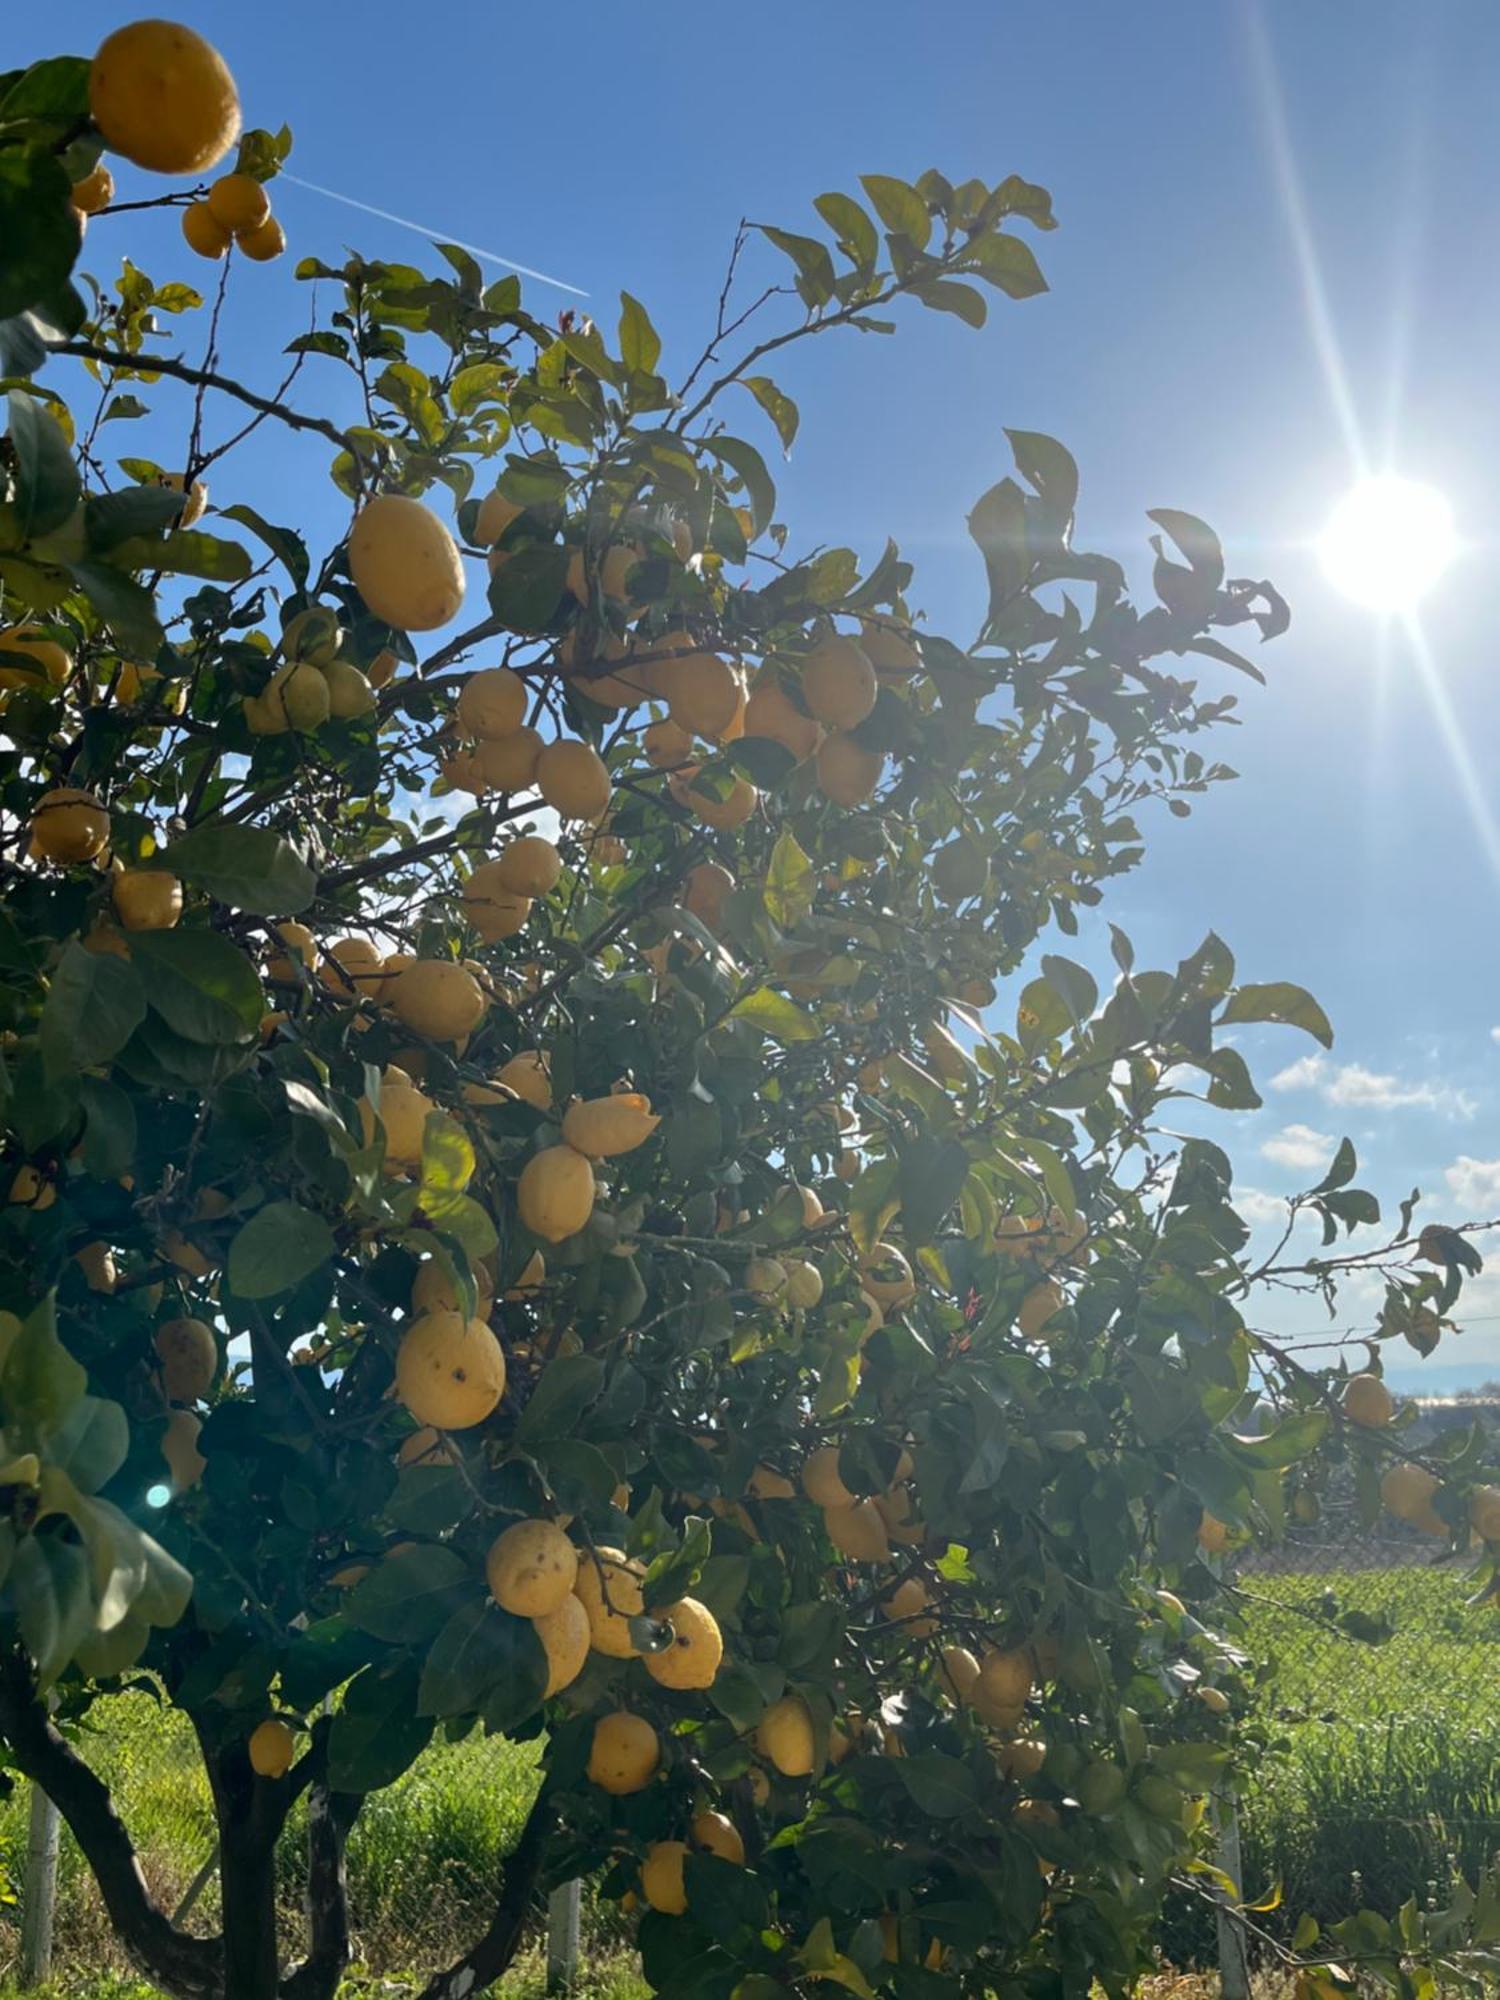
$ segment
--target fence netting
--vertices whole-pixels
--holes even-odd
[[[1280,1883],[1281,1904],[1255,1921],[1284,1938],[1304,1910],[1327,1923],[1361,1903],[1391,1914],[1414,1894],[1421,1903],[1445,1901],[1456,1871],[1471,1881],[1500,1849],[1500,1608],[1468,1605],[1467,1564],[1394,1523],[1370,1531],[1348,1506],[1326,1501],[1316,1523],[1294,1527],[1281,1545],[1240,1562],[1230,1578],[1244,1616],[1246,1653],[1266,1664],[1250,1718],[1254,1776],[1239,1809],[1244,1889],[1252,1901]],[[350,1836],[348,1866],[360,1970],[395,1981],[442,1964],[475,1929],[529,1806],[536,1782],[536,1747],[476,1735],[458,1743],[435,1742],[398,1784],[371,1797]],[[208,1793],[187,1719],[138,1692],[98,1702],[78,1746],[113,1788],[154,1892],[173,1910],[214,1852]],[[83,1861],[64,1829],[54,1939],[55,1972],[65,1982],[125,1965]],[[1200,1900],[1182,1897],[1168,1911],[1160,1939],[1164,1961],[1178,1967],[1213,1964],[1214,1915]],[[26,1844],[26,1787],[0,1805],[0,1850],[13,1884],[19,1889]],[[585,1894],[583,1964],[620,1951],[618,1918]],[[280,1848],[282,1892],[290,1910],[300,1907],[303,1845],[299,1815]],[[218,1925],[218,1880],[211,1871],[188,1921],[206,1934]],[[18,1929],[14,1907],[0,1913],[0,1977],[16,1969]]]

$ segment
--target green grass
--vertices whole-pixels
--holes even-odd
[[[1332,1918],[1348,1908],[1356,1879],[1365,1902],[1389,1914],[1409,1896],[1445,1892],[1456,1869],[1472,1877],[1500,1844],[1500,1621],[1489,1608],[1464,1606],[1465,1581],[1454,1569],[1412,1568],[1306,1577],[1252,1577],[1247,1587],[1289,1609],[1259,1603],[1250,1618],[1250,1649],[1273,1659],[1277,1670],[1264,1695],[1264,1711],[1279,1726],[1280,1748],[1260,1769],[1242,1815],[1247,1880],[1282,1880],[1288,1907]],[[1335,1613],[1352,1609],[1395,1625],[1395,1636],[1375,1645],[1327,1632],[1297,1612]]]
[[[1242,1810],[1245,1885],[1254,1892],[1281,1880],[1285,1901],[1272,1923],[1290,1923],[1305,1909],[1324,1920],[1346,1914],[1356,1899],[1390,1913],[1410,1896],[1443,1895],[1456,1869],[1471,1876],[1500,1845],[1500,1619],[1490,1608],[1466,1609],[1464,1577],[1449,1569],[1408,1569],[1310,1576],[1253,1574],[1248,1649],[1277,1667],[1261,1698],[1261,1717],[1273,1740]],[[358,1959],[347,1996],[389,1996],[454,1953],[471,1934],[533,1795],[536,1746],[480,1739],[434,1745],[398,1784],[371,1798],[350,1839],[349,1870]],[[100,1704],[83,1751],[114,1788],[154,1889],[170,1909],[213,1844],[206,1787],[185,1719],[137,1694]],[[146,2000],[147,1990],[128,1977],[76,1848],[63,1836],[55,1955],[66,2000]],[[637,2000],[644,1989],[616,1921],[585,1904],[585,2000]],[[1161,1938],[1169,1962],[1185,1966],[1212,1958],[1212,1923],[1199,1906],[1171,1912]],[[25,1788],[0,1807],[0,1857],[18,1878],[25,1852]],[[1361,1643],[1316,1622],[1352,1610],[1395,1623],[1395,1636],[1379,1646]],[[535,2000],[544,1978],[535,1950],[521,1959],[503,1986],[509,2000]],[[293,1836],[282,1847],[282,1887],[289,1912],[300,1902],[301,1842]],[[16,1957],[14,1911],[0,1913],[0,2000]],[[199,1903],[193,1926],[214,1928],[218,1913],[216,1883]]]

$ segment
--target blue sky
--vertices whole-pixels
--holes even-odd
[[[1500,294],[1500,226],[1492,94],[1500,37],[1494,1],[1147,0],[1012,5],[1009,0],[772,0],[734,11],[664,0],[633,10],[586,0],[555,17],[472,0],[340,8],[265,0],[255,9],[180,5],[178,13],[217,41],[237,74],[250,122],[293,126],[299,175],[568,280],[611,326],[622,285],[646,301],[679,365],[701,345],[738,217],[809,226],[811,196],[871,172],[1034,178],[1051,188],[1062,227],[1037,245],[1053,291],[995,312],[981,335],[939,315],[910,316],[898,338],[815,342],[781,372],[803,409],[803,433],[782,479],[782,512],[802,541],[846,541],[872,557],[890,532],[919,566],[918,600],[956,636],[974,629],[983,584],[963,515],[1005,466],[1003,425],[1053,431],[1082,465],[1079,539],[1143,570],[1147,506],[1184,506],[1220,529],[1233,573],[1271,576],[1292,600],[1293,631],[1265,655],[1269,689],[1244,688],[1243,725],[1217,747],[1244,775],[1183,823],[1159,822],[1147,864],[1109,906],[1148,963],[1172,962],[1216,927],[1249,977],[1298,979],[1321,997],[1339,1030],[1334,1056],[1309,1065],[1292,1034],[1269,1033],[1248,1049],[1267,1088],[1265,1112],[1214,1126],[1262,1197],[1306,1183],[1342,1132],[1355,1137],[1375,1189],[1392,1201],[1419,1183],[1445,1220],[1500,1214],[1500,1059],[1492,777],[1500,699],[1488,589],[1497,532],[1500,402],[1492,388]],[[1469,548],[1423,611],[1420,650],[1332,592],[1308,546],[1364,454],[1446,491]],[[307,308],[287,263],[238,274],[225,363],[265,388]],[[418,236],[284,182],[275,197],[296,254],[430,257]],[[319,453],[263,431],[244,496],[305,520],[320,504]],[[1409,1381],[1500,1375],[1500,1284],[1476,1289],[1473,1325]],[[182,251],[174,223],[133,217],[132,246],[158,277],[208,274]],[[119,5],[73,0],[65,34],[83,52],[128,14]],[[8,61],[55,50],[45,14],[10,24]],[[98,223],[87,247],[93,269],[112,268],[111,223]],[[1318,1327],[1312,1301],[1277,1308],[1283,1327]],[[528,283],[528,304],[551,314],[567,296]],[[1477,773],[1471,798],[1453,752],[1455,733]],[[146,191],[126,169],[122,197]]]

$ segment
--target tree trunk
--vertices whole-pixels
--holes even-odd
[[[296,1790],[290,1778],[260,1778],[252,1770],[244,1740],[238,1734],[221,1738],[213,1725],[196,1713],[193,1718],[211,1785],[219,1833],[222,1918],[223,2000],[276,2000],[280,1979],[275,1888],[275,1850]]]
[[[544,1781],[515,1850],[506,1861],[494,1915],[488,1929],[462,1957],[444,1971],[434,1975],[423,1990],[419,2000],[470,2000],[508,1970],[519,1946],[532,1905],[555,1818],[554,1802]]]
[[[219,1941],[196,1938],[176,1929],[149,1893],[132,1844],[105,1785],[56,1730],[36,1694],[30,1666],[17,1652],[0,1658],[0,1733],[17,1768],[46,1791],[71,1829],[96,1880],[114,1929],[133,1963],[148,1980],[179,2000],[220,2000],[224,1992]]]
[[[281,1983],[281,2000],[332,2000],[350,1957],[350,1949],[344,1857],[347,1834],[364,1802],[363,1796],[330,1792],[321,1776],[313,1780],[308,1799],[308,1884],[306,1900],[309,1949],[303,1963]]]

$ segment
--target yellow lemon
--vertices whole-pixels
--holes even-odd
[[[723,1639],[718,1623],[706,1606],[691,1598],[684,1598],[661,1612],[661,1617],[673,1626],[673,1639],[665,1650],[645,1655],[646,1671],[663,1687],[678,1690],[704,1689],[713,1683],[723,1657]]]
[[[1351,1378],[1345,1386],[1342,1402],[1344,1413],[1349,1422],[1360,1427],[1379,1428],[1391,1422],[1395,1409],[1394,1400],[1383,1379],[1371,1373],[1362,1373]]]
[[[212,260],[220,259],[226,254],[233,239],[231,233],[222,227],[213,215],[207,201],[195,201],[181,211],[181,229],[185,241],[196,254]]]
[[[31,817],[30,828],[33,849],[46,858],[63,864],[91,861],[102,852],[109,838],[110,820],[108,811],[94,795],[82,789],[64,786],[51,789],[39,799]]]
[[[982,1658],[975,1692],[996,1709],[1021,1708],[1030,1694],[1034,1683],[1034,1662],[1029,1652],[1019,1647],[988,1652]]]
[[[816,753],[816,770],[818,789],[832,803],[850,810],[866,801],[876,792],[885,762],[882,754],[865,748],[849,735],[836,731],[826,738]]]
[[[639,1652],[630,1635],[629,1619],[643,1615],[641,1584],[644,1568],[616,1549],[601,1546],[581,1554],[574,1589],[588,1616],[592,1648],[612,1658],[634,1658]]]
[[[922,1615],[931,1603],[928,1591],[919,1577],[908,1577],[882,1599],[882,1609],[887,1619],[903,1623],[909,1635],[915,1637],[931,1636],[938,1628],[937,1618]]]
[[[549,894],[560,878],[563,864],[554,843],[540,835],[523,835],[510,841],[495,860],[496,878],[503,889],[518,898],[533,898]]]
[[[388,1168],[417,1167],[422,1158],[427,1117],[435,1108],[431,1099],[409,1082],[390,1081],[389,1073],[382,1084],[378,1120],[386,1133],[385,1161]],[[367,1099],[361,1099],[360,1109],[365,1145],[372,1143],[377,1116]]]
[[[834,635],[807,655],[802,665],[802,694],[811,715],[830,728],[848,732],[868,717],[875,705],[879,689],[873,666],[860,646],[846,636]]]
[[[736,1865],[743,1865],[747,1857],[744,1842],[737,1829],[727,1815],[720,1811],[706,1810],[695,1814],[690,1824],[691,1843],[707,1852]]]
[[[610,1794],[624,1795],[642,1790],[656,1771],[660,1757],[660,1744],[655,1730],[646,1719],[623,1709],[602,1716],[595,1724],[587,1767],[588,1779]]]
[[[591,745],[575,739],[557,739],[545,745],[535,763],[535,782],[544,800],[564,819],[595,821],[607,810],[613,790],[607,767]]]
[[[354,585],[374,616],[403,631],[431,631],[450,622],[462,605],[465,583],[461,557],[451,535],[435,514],[416,499],[386,493],[367,502],[357,516],[349,537],[349,566]]]
[[[101,160],[90,173],[71,186],[69,199],[72,205],[84,215],[93,215],[101,212],[109,206],[114,197],[114,179],[108,168]]]
[[[73,657],[62,644],[43,635],[37,626],[20,625],[0,631],[0,652],[20,655],[34,663],[34,669],[0,661],[0,691],[21,687],[37,687],[46,683],[60,685],[67,680],[74,667]]]
[[[218,51],[189,27],[158,19],[144,19],[118,28],[103,41],[90,64],[89,111],[108,148],[144,168],[168,174],[199,174],[219,163],[240,135],[240,106],[233,78]]]
[[[684,1864],[689,1850],[683,1842],[676,1840],[661,1840],[650,1843],[641,1867],[641,1888],[646,1901],[654,1910],[671,1915],[683,1915],[688,1907],[684,1878]]]
[[[857,1499],[848,1505],[831,1507],[824,1510],[825,1527],[830,1540],[840,1552],[854,1560],[876,1562],[888,1561],[890,1557],[889,1537],[883,1517],[871,1499]]]
[[[160,1444],[160,1449],[170,1471],[174,1488],[181,1492],[197,1485],[206,1468],[206,1461],[197,1447],[202,1427],[200,1419],[193,1412],[175,1408],[170,1414]]]
[[[549,1698],[572,1684],[583,1670],[590,1647],[590,1628],[586,1611],[577,1596],[569,1593],[554,1610],[533,1618],[532,1622],[547,1659],[548,1675],[543,1698]]]
[[[808,1498],[823,1509],[853,1505],[857,1497],[844,1485],[838,1470],[839,1453],[837,1446],[823,1446],[811,1453],[804,1463],[801,1474],[801,1484]]]
[[[467,735],[481,739],[505,738],[524,724],[528,697],[525,682],[510,669],[499,667],[479,671],[469,677],[459,694],[456,709],[457,722]]]
[[[578,1551],[555,1522],[544,1519],[520,1520],[502,1533],[491,1547],[486,1560],[486,1574],[492,1596],[501,1608],[521,1617],[538,1618],[552,1612],[572,1593],[578,1569]]]
[[[552,1100],[548,1060],[544,1052],[537,1050],[518,1051],[502,1066],[495,1079],[498,1085],[543,1111],[549,1110]]]
[[[517,1182],[516,1198],[519,1217],[532,1234],[555,1244],[583,1229],[593,1211],[596,1189],[591,1161],[566,1142],[537,1153],[528,1161]]]
[[[466,968],[450,960],[423,960],[402,970],[392,984],[388,996],[389,1006],[405,1026],[434,1040],[454,1041],[470,1033],[484,1016],[488,1004],[480,985]]]
[[[524,509],[504,496],[497,488],[491,491],[480,504],[474,531],[476,544],[487,547],[499,541],[513,521],[519,518]]]
[[[182,884],[175,876],[165,871],[145,870],[125,870],[114,877],[111,886],[111,899],[120,922],[126,930],[163,929],[174,927],[180,919],[184,902]]]
[[[192,1318],[174,1318],[158,1327],[153,1342],[158,1361],[163,1390],[169,1401],[183,1403],[200,1401],[212,1386],[219,1364],[218,1346],[211,1328],[202,1321]]]
[[[505,737],[480,741],[473,753],[472,762],[482,787],[508,794],[526,789],[535,781],[544,743],[539,733],[529,726],[523,726]]]
[[[1054,1282],[1047,1280],[1031,1288],[1022,1299],[1016,1318],[1016,1325],[1023,1338],[1044,1342],[1051,1338],[1047,1324],[1066,1306],[1066,1299],[1059,1286]]]
[[[278,1779],[284,1776],[292,1764],[295,1752],[295,1738],[289,1726],[279,1719],[271,1718],[260,1723],[250,1736],[247,1748],[250,1764],[257,1775],[271,1779]]]
[[[282,254],[287,246],[284,228],[274,216],[269,216],[254,228],[236,233],[236,243],[241,253],[252,261],[269,262]]]
[[[561,1126],[564,1142],[592,1160],[609,1158],[634,1150],[652,1136],[661,1119],[650,1111],[649,1099],[640,1093],[618,1092],[598,1099],[574,1101],[565,1114]]]
[[[430,1425],[424,1425],[408,1435],[403,1441],[397,1453],[397,1464],[401,1467],[417,1466],[432,1467],[450,1466],[458,1462],[458,1456],[450,1441]]]
[[[233,234],[256,228],[268,218],[271,212],[270,198],[265,186],[252,175],[241,172],[232,172],[217,179],[210,187],[206,203],[214,218],[223,229]]]
[[[795,1778],[811,1774],[815,1760],[815,1737],[811,1712],[800,1695],[785,1695],[767,1708],[755,1730],[756,1748],[782,1775]]]
[[[497,1407],[504,1393],[506,1372],[503,1350],[487,1322],[477,1317],[466,1320],[459,1312],[434,1312],[417,1319],[405,1333],[398,1348],[395,1376],[397,1397],[418,1422],[444,1431],[468,1428],[483,1422]]]
[[[817,719],[800,709],[776,679],[766,679],[752,690],[747,701],[744,720],[744,736],[764,738],[782,744],[800,764],[814,754],[824,733]]]

